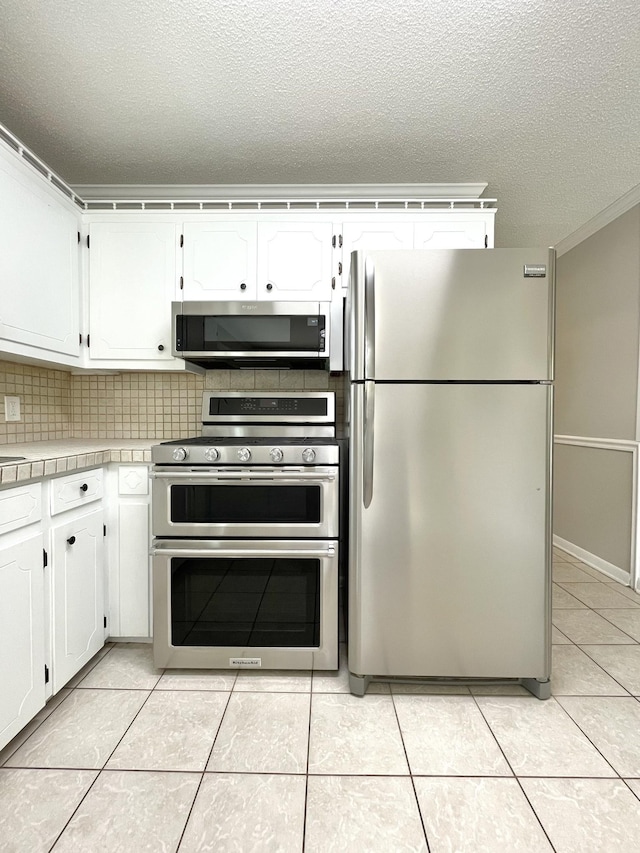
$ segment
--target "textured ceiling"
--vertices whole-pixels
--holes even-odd
[[[486,196],[498,197],[497,245],[554,244],[640,182],[640,3],[636,0],[235,0],[75,0],[49,4],[39,0],[2,0],[0,24],[0,120],[70,184],[345,183],[487,181]]]

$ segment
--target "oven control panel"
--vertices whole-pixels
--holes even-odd
[[[339,445],[337,441],[327,440],[321,443],[315,438],[313,445],[305,443],[288,443],[284,440],[252,443],[243,438],[240,442],[231,444],[212,444],[196,442],[189,444],[185,442],[168,443],[157,445],[152,448],[152,461],[157,464],[190,465],[248,465],[252,466],[297,465],[305,466],[314,465],[339,465]]]

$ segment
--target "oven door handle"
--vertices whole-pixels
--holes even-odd
[[[326,558],[332,558],[336,556],[336,550],[334,546],[329,546],[325,549],[311,550],[270,548],[248,549],[217,549],[213,550],[192,548],[173,548],[151,547],[150,556],[187,557],[206,557],[210,558],[219,557],[235,557],[239,558],[250,557],[284,558],[295,557]]]
[[[178,472],[151,472],[149,476],[153,479],[186,480],[206,480],[212,484],[218,481],[241,480],[256,480],[277,481],[286,480],[290,481],[311,480],[318,482],[332,482],[336,480],[337,475],[333,473],[322,474],[304,471],[263,472],[259,471],[251,472],[247,471],[239,472],[184,471]]]

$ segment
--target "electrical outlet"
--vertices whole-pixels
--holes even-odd
[[[5,421],[10,422],[21,421],[21,415],[20,396],[4,396]]]

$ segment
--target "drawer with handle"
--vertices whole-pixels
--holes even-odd
[[[72,474],[52,480],[51,487],[51,515],[54,516],[61,513],[101,499],[104,493],[103,474],[103,468],[98,468]]]

